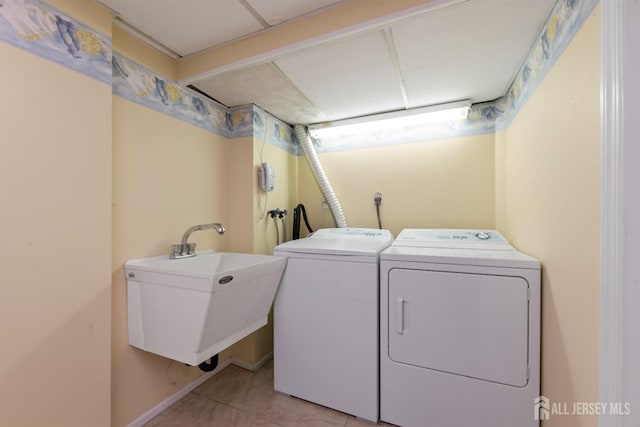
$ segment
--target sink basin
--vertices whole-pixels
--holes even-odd
[[[283,269],[285,261],[283,257],[264,255],[226,252],[200,251],[195,257],[176,259],[171,259],[167,256],[161,256],[128,260],[125,265],[125,270],[128,279],[134,278],[139,281],[156,283],[164,285],[209,292],[221,287],[216,285],[227,285],[233,281],[237,282]],[[225,278],[224,283],[220,283],[221,278]]]
[[[286,261],[283,257],[265,255],[224,252],[200,251],[195,257],[176,259],[162,256],[128,260],[125,264],[127,286],[129,343],[138,348],[195,366],[208,359],[267,323],[267,317],[275,296]]]

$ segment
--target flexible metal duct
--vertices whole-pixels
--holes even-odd
[[[294,130],[296,137],[302,148],[306,159],[314,176],[324,198],[327,202],[336,223],[337,227],[342,228],[347,227],[347,222],[339,201],[324,171],[320,162],[316,151],[305,127],[301,125],[295,125]]]

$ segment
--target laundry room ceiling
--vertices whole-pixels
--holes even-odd
[[[255,104],[291,124],[310,124],[469,99],[474,103],[493,100],[504,95],[522,64],[556,0],[435,0],[424,2],[423,6],[389,16],[344,32],[338,36],[333,33],[307,44],[240,61],[238,65],[215,68],[181,80],[228,107]],[[117,14],[118,18],[147,38],[175,53],[178,58],[198,55],[201,51],[231,43],[312,15],[316,15],[345,6],[349,1],[321,0],[141,0],[99,0]]]

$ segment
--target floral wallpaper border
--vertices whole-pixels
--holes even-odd
[[[502,112],[496,119],[496,130],[505,130],[510,123],[560,57],[600,0],[557,0],[538,37],[530,50],[526,60],[517,75],[505,96],[496,103],[496,108]]]
[[[259,107],[250,105],[233,108],[228,108],[191,89],[164,78],[132,60],[114,52],[113,57],[113,72],[112,90],[114,94],[143,105],[212,132],[232,139],[249,136],[265,139],[269,143],[297,155],[298,148],[294,141],[291,127]]]
[[[232,111],[224,107],[188,88],[179,85],[162,77],[143,66],[126,57],[114,51],[112,62],[112,92],[116,95],[210,131],[226,137],[238,137],[250,135],[252,123],[251,116],[247,111],[239,110]]]
[[[228,138],[238,138],[262,133],[267,142],[297,155],[298,148],[294,141],[291,127],[258,107],[251,105],[234,108],[227,108],[190,89],[168,80],[128,58],[113,51],[110,39],[44,2],[39,0],[0,0],[0,40],[36,55],[59,64],[110,85],[114,94]]]
[[[112,90],[114,94],[171,116],[212,132],[232,139],[249,136],[265,139],[269,143],[297,155],[298,148],[294,141],[291,127],[259,107],[250,105],[233,108],[228,108],[204,96],[193,90],[166,79],[132,60],[114,51],[112,60],[113,72]]]
[[[253,134],[254,138],[264,141],[296,155],[301,155],[302,151],[295,138],[293,127],[274,116],[256,105],[252,105],[253,111]]]
[[[253,135],[294,154],[301,154],[291,126],[258,107],[253,105],[229,109],[190,89],[168,80],[135,62],[113,51],[110,39],[39,0],[0,0],[0,40],[111,85],[114,94],[228,138],[235,138]],[[348,137],[339,137],[315,142],[319,152],[339,151],[482,134],[505,129],[510,123],[563,52],[600,0],[557,0],[527,58],[505,96],[495,101],[473,105],[468,120],[442,123]]]
[[[111,83],[111,62],[112,48],[110,39],[39,0],[0,0],[0,40],[37,55],[109,84]]]

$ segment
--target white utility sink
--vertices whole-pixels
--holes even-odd
[[[128,260],[125,264],[127,287],[129,343],[135,347],[192,365],[198,365],[266,324],[268,315],[287,260],[282,257],[265,255],[224,252],[202,251],[193,257],[177,259],[162,256]]]

